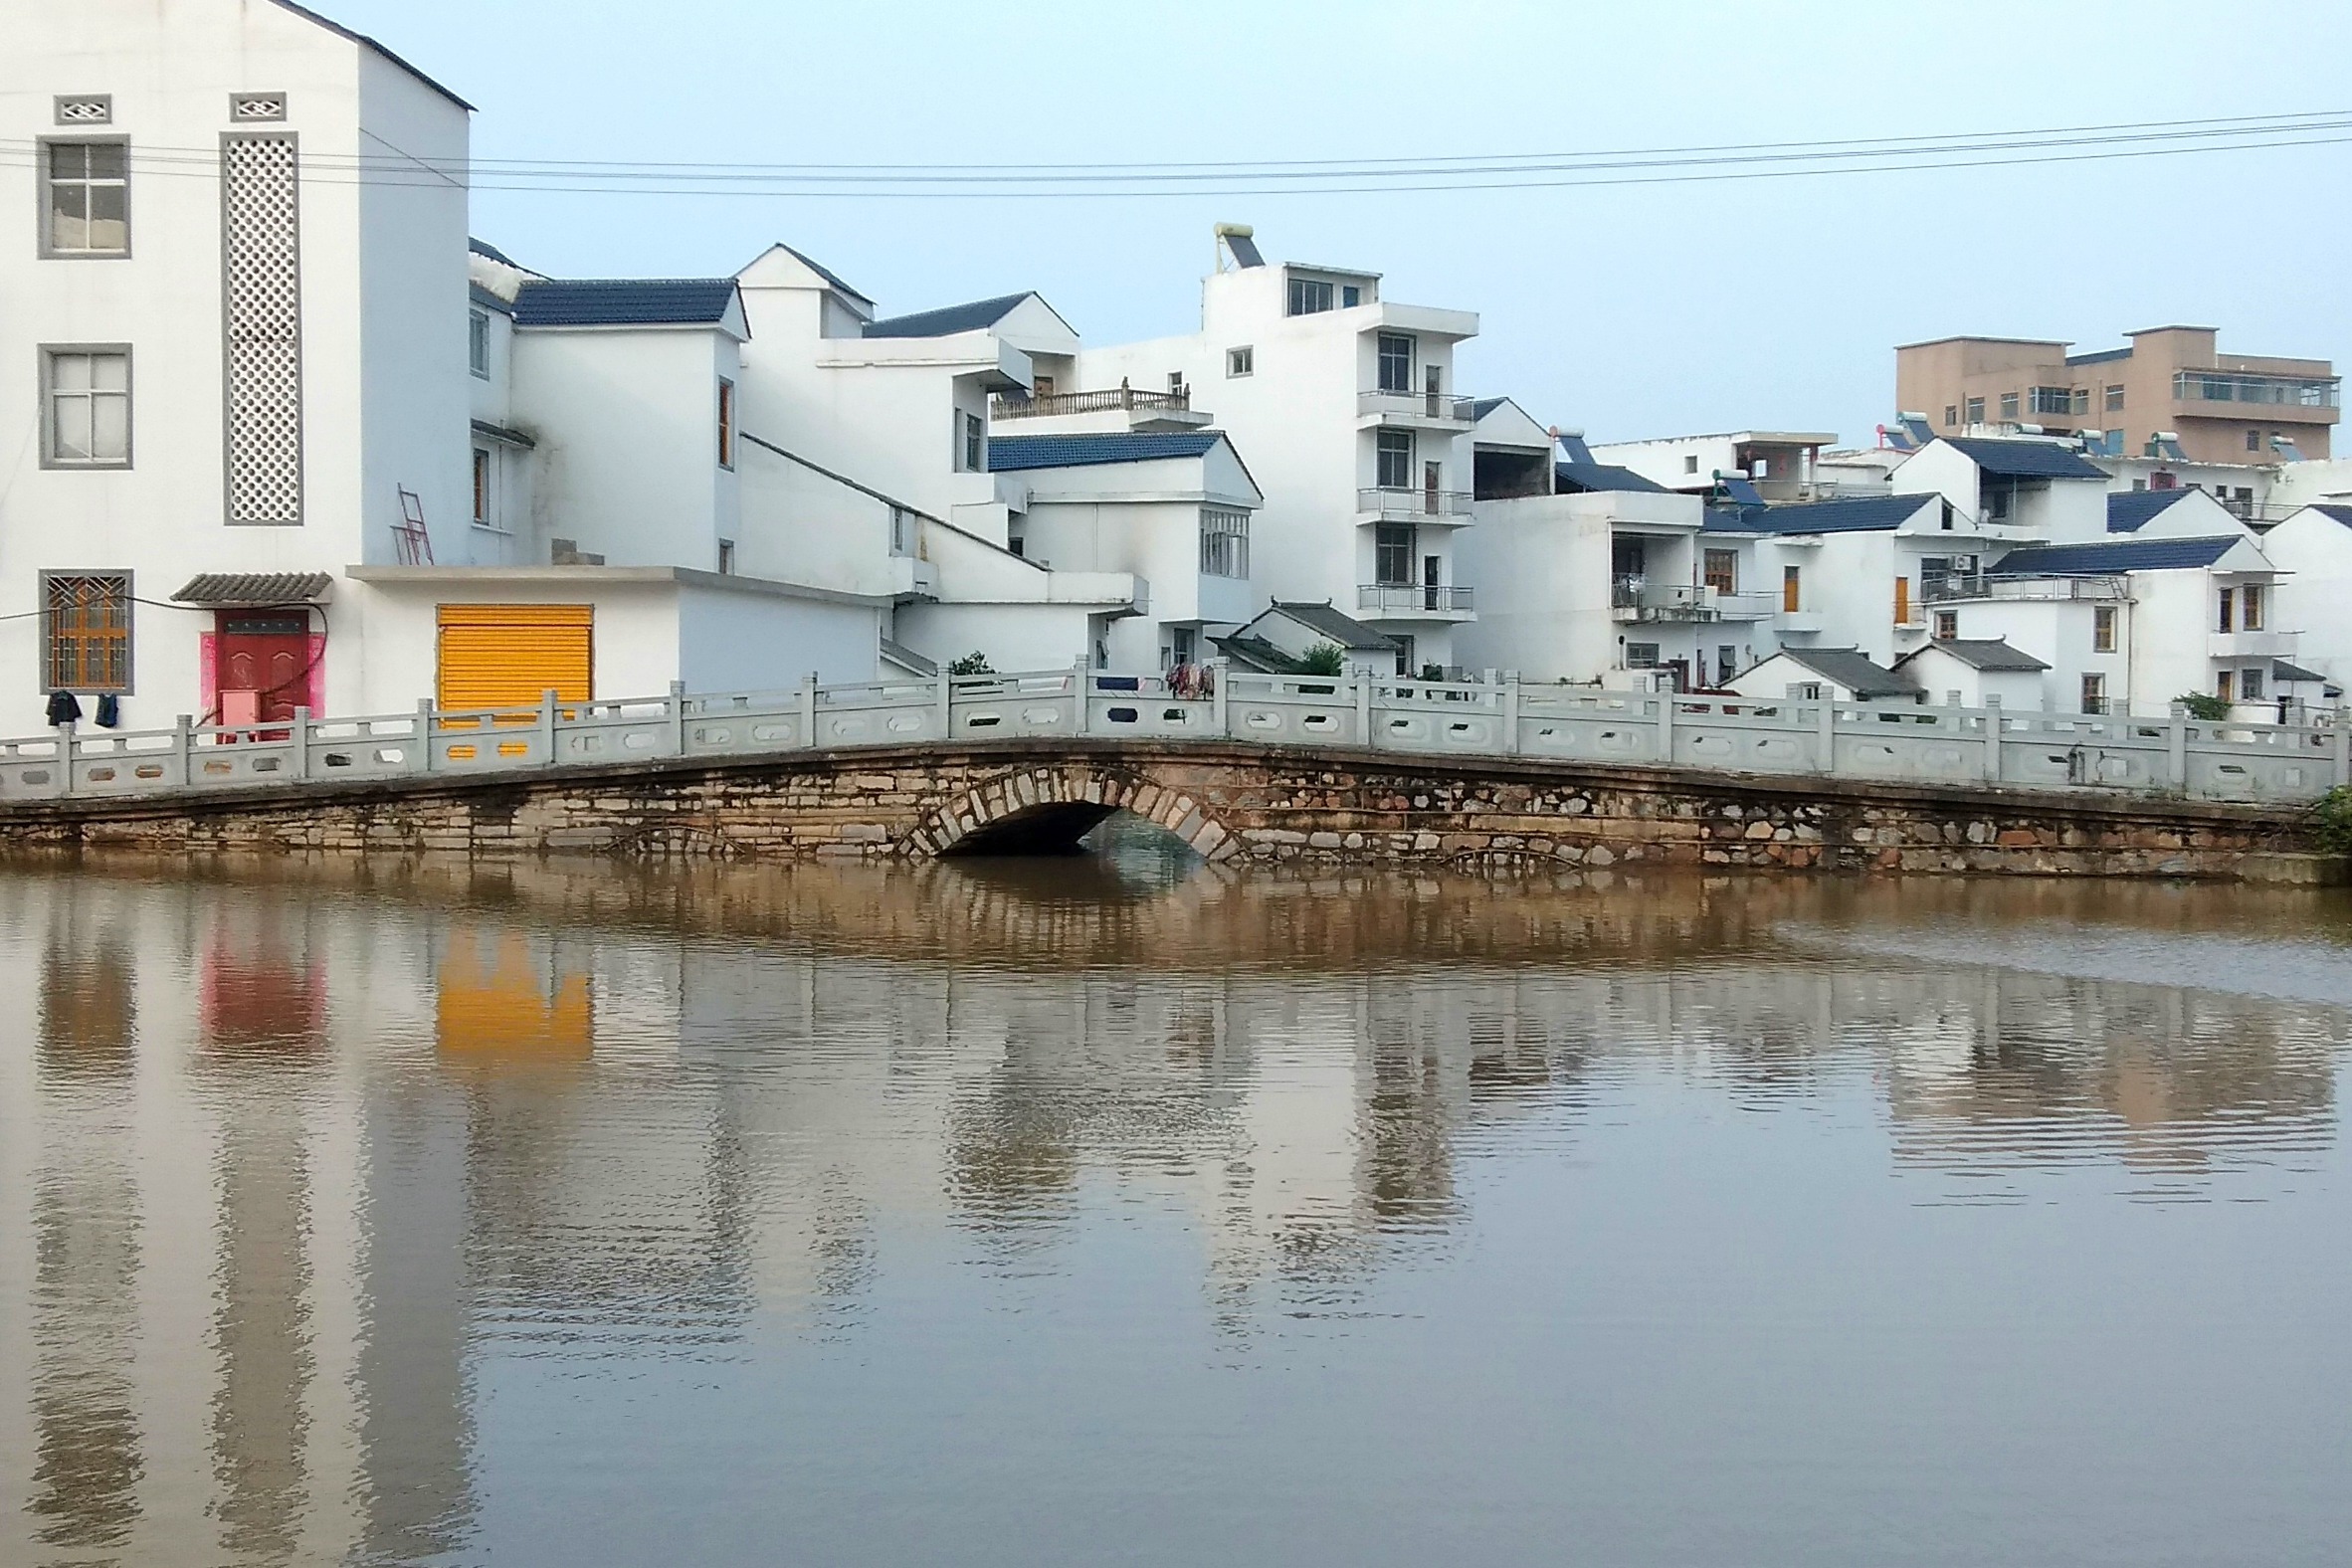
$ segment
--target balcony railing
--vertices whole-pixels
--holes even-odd
[[[1385,488],[1359,489],[1359,511],[1390,517],[1449,517],[1468,516],[1471,510],[1473,494],[1467,491]]]
[[[1367,416],[1396,416],[1470,425],[1475,422],[1474,399],[1451,393],[1433,393],[1396,389],[1375,389],[1359,393],[1359,414]]]
[[[2193,402],[2228,402],[2268,407],[2331,410],[2340,406],[2340,379],[2274,375],[2214,369],[2178,371],[2173,382],[2175,400]]]
[[[1110,411],[1156,410],[1190,412],[1190,387],[1175,391],[1153,391],[1124,387],[1084,392],[1053,393],[1035,397],[997,396],[991,403],[991,418],[1002,420]]]
[[[1702,584],[1654,583],[1640,577],[1618,576],[1612,581],[1612,606],[1617,620],[1643,622],[1704,622],[1763,619],[1775,614],[1781,602],[1779,595],[1724,593]]]
[[[1940,603],[1967,600],[2047,601],[2118,601],[2126,597],[2124,579],[2114,576],[2023,578],[1957,573],[1924,579],[1919,593],[1923,603]]]
[[[1359,586],[1358,610],[1387,613],[1469,613],[1474,611],[1474,589],[1466,587],[1402,584],[1375,584]]]

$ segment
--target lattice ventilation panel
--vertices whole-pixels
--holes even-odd
[[[232,136],[223,142],[223,204],[227,419],[226,441],[228,521],[240,524],[291,525],[302,522],[302,424],[297,160],[293,136]]]

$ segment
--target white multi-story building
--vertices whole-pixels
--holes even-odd
[[[19,9],[0,57],[0,134],[33,154],[0,170],[33,243],[0,248],[0,355],[27,372],[0,380],[0,419],[26,434],[24,470],[0,491],[0,648],[14,646],[20,683],[0,693],[0,727],[37,728],[53,690],[97,699],[99,720],[165,728],[180,713],[232,725],[311,711],[398,711],[425,697],[460,706],[660,692],[673,680],[708,689],[873,676],[888,596],[743,573],[736,387],[749,328],[734,281],[583,283],[541,279],[468,242],[470,106],[380,46],[283,0],[195,0],[169,6],[97,1]]]
[[[1383,298],[1379,275],[1346,269],[1265,264],[1248,233],[1221,231],[1221,268],[1204,281],[1201,330],[1143,343],[1080,349],[1070,366],[1070,392],[1183,391],[1189,410],[1213,412],[1216,426],[1230,435],[1267,499],[1252,523],[1252,582],[1261,599],[1328,603],[1393,641],[1399,670],[1459,666],[1455,630],[1474,618],[1471,586],[1457,572],[1456,539],[1471,520],[1475,403],[1455,390],[1455,349],[1479,329],[1473,313],[1391,302]]]

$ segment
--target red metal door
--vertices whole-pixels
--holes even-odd
[[[235,690],[257,692],[255,719],[259,722],[291,722],[296,708],[306,703],[309,686],[309,637],[306,615],[222,615],[216,642],[216,689],[224,695]]]

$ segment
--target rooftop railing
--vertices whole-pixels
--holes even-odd
[[[2334,409],[2340,407],[2340,379],[2331,377],[2303,377],[2213,369],[2192,369],[2175,372],[2174,397],[2180,401],[2219,402],[2307,409]]]
[[[1996,600],[2025,602],[2119,601],[2126,597],[2124,578],[2111,576],[2025,578],[1960,573],[1923,579],[1920,599],[1928,604],[1970,600]]]
[[[1172,391],[1153,391],[1125,387],[1081,392],[1061,392],[1025,397],[1001,395],[993,399],[990,406],[991,418],[1004,420],[1109,411],[1156,410],[1190,412],[1190,387]]]

